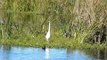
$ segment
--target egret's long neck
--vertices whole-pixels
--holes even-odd
[[[50,21],[49,23],[49,27],[48,32],[50,32]]]

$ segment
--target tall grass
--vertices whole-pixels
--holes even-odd
[[[3,21],[1,22],[0,23],[0,37],[1,35],[0,39],[4,39],[5,40],[9,39],[16,40],[17,43],[17,39],[22,40],[31,40],[31,42],[33,38],[35,39],[39,37],[43,38],[43,40],[45,40],[44,38],[46,31],[47,33],[48,27],[48,23],[47,21],[51,20],[51,31],[52,41],[55,41],[53,44],[52,42],[53,46],[55,42],[60,42],[59,40],[63,41],[63,39],[62,35],[64,31],[65,31],[69,32],[71,36],[70,36],[71,38],[66,41],[73,41],[71,40],[78,42],[78,43],[83,42],[87,37],[88,36],[94,32],[96,28],[97,27],[101,28],[101,25],[107,23],[106,12],[107,14],[107,4],[106,0],[71,0],[2,0],[1,8],[0,9],[2,13],[1,12],[1,17],[2,19],[0,21]],[[65,42],[60,43],[58,44],[64,46],[61,44]],[[66,45],[69,44],[68,42],[64,44]],[[53,37],[57,39],[54,40]],[[42,39],[39,40],[42,41]],[[27,41],[26,44],[28,44]],[[71,42],[70,44],[72,45]],[[60,40],[59,38],[60,36]],[[22,44],[21,42],[20,44]]]
[[[65,29],[66,31],[68,27],[67,27],[70,20],[71,20],[72,12],[74,4],[75,1],[73,0],[60,0],[62,1],[58,0],[22,0],[24,1],[20,0],[3,0],[4,4],[3,2],[1,10],[3,13],[2,12],[3,16],[2,17],[3,23],[1,27],[3,27],[1,33],[3,37],[1,38],[15,38],[28,35],[37,36],[37,35],[43,33],[44,35],[47,30],[48,20],[51,20],[52,24],[52,28],[51,30],[55,32],[59,31],[59,30],[63,32]]]

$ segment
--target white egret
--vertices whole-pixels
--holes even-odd
[[[46,40],[49,41],[50,35],[50,20],[49,23],[48,31],[45,37],[46,37]]]

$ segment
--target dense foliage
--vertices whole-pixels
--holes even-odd
[[[76,40],[80,40],[77,42],[82,42],[92,35],[96,30],[97,28],[101,31],[103,30],[102,27],[102,25],[106,25],[107,23],[107,1],[105,0],[1,0],[1,5],[0,9],[1,14],[0,25],[0,39],[18,39],[33,38],[37,38],[39,36],[45,36],[46,33],[48,29],[48,21],[51,21],[51,36],[56,38],[61,37],[63,36],[61,35],[66,33],[67,36],[65,37],[69,37],[72,41],[72,39]]]

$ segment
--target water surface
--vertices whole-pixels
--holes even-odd
[[[28,47],[30,48],[26,47],[16,47],[4,46],[0,46],[0,60],[107,60],[107,50],[102,50],[88,49],[81,49],[83,50],[75,49],[71,49],[59,48],[61,49],[53,48],[48,48],[44,49],[40,48],[34,48]]]

